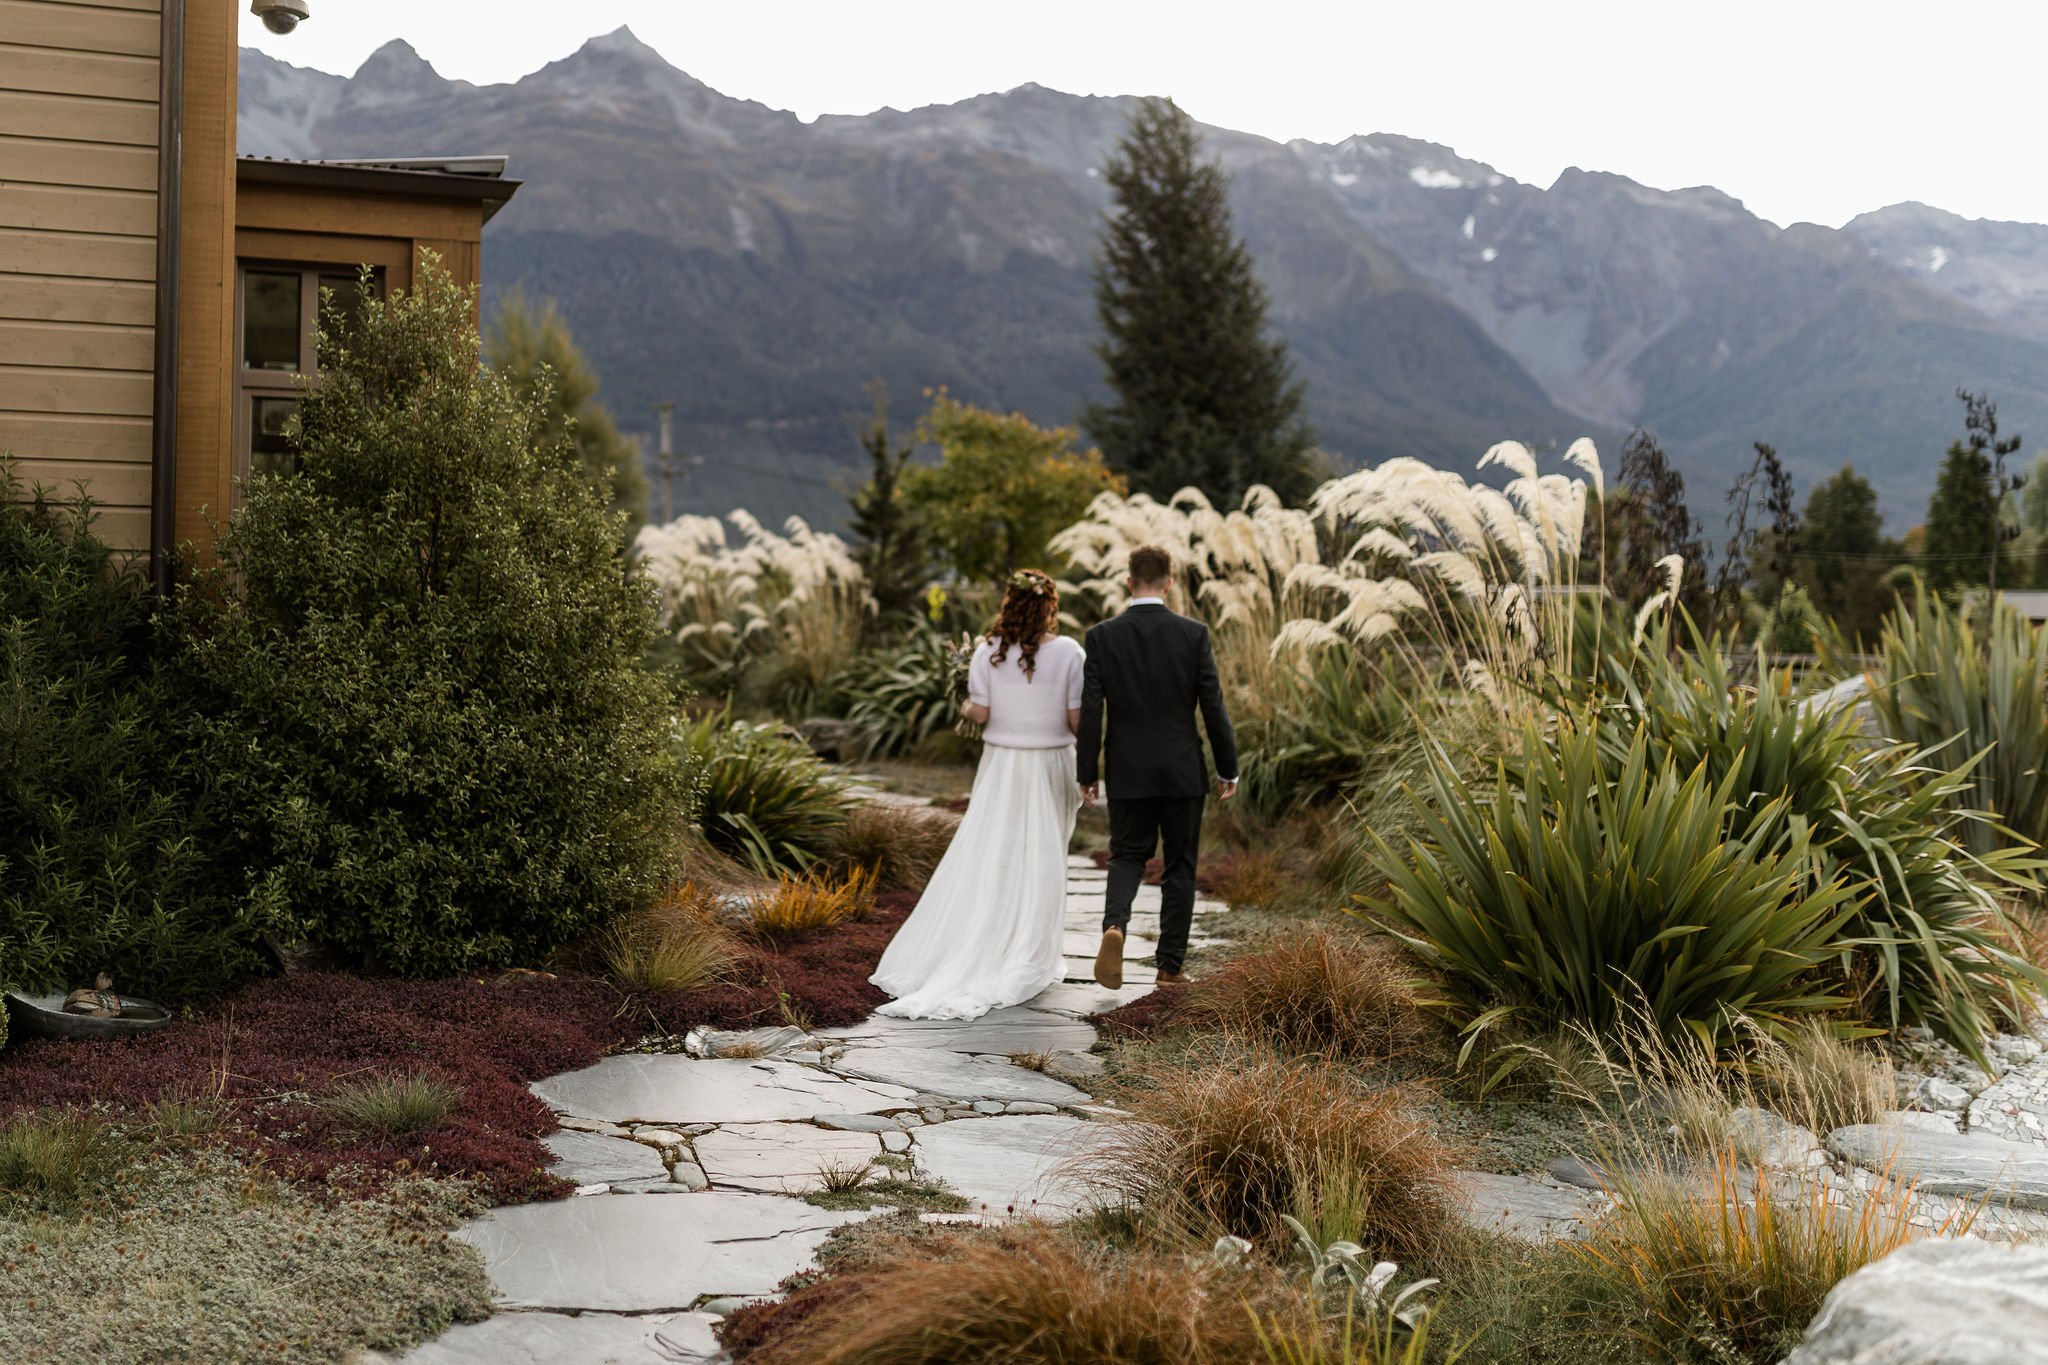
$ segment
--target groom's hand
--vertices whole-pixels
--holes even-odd
[[[1233,797],[1239,785],[1237,780],[1219,780],[1217,787],[1219,800],[1226,801]]]
[[[1099,794],[1099,783],[1083,783],[1078,785],[1081,798],[1087,804],[1091,806],[1098,804]]]

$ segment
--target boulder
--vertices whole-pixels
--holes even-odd
[[[798,723],[793,729],[818,758],[832,763],[849,762],[861,757],[863,735],[860,728],[844,720],[828,718],[811,718]]]
[[[2027,1209],[2048,1209],[2048,1149],[1977,1135],[1956,1135],[1885,1123],[1852,1126],[1836,1130],[1827,1138],[1827,1149],[1848,1162],[1914,1187],[1918,1194],[1988,1197],[1989,1202]]]
[[[2048,1365],[2048,1250],[2031,1247],[2011,1248],[1970,1240],[1925,1239],[1908,1245],[1846,1277],[1829,1293],[1801,1344],[1782,1365]]]

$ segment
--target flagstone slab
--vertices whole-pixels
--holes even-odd
[[[656,1147],[625,1139],[565,1130],[545,1137],[542,1142],[557,1156],[548,1171],[580,1185],[668,1179],[668,1172]]]
[[[1088,932],[1071,930],[1064,932],[1062,938],[1062,953],[1069,958],[1084,958],[1092,961],[1100,943],[1102,933],[1098,930]],[[1139,933],[1135,922],[1126,935],[1122,955],[1127,962],[1152,956],[1156,946],[1151,940],[1157,937],[1156,932],[1149,936]]]
[[[834,1064],[839,1070],[870,1080],[915,1087],[919,1091],[947,1096],[963,1103],[978,1100],[1037,1100],[1060,1104],[1084,1100],[1084,1093],[1054,1078],[1004,1062],[977,1059],[965,1053],[934,1048],[878,1046],[851,1049]]]
[[[1060,1219],[1073,1215],[1090,1201],[1089,1188],[1066,1167],[1097,1149],[1114,1135],[1113,1126],[1060,1115],[1003,1116],[918,1129],[913,1154],[918,1170],[943,1181],[952,1190],[968,1200],[974,1211],[996,1216]]]
[[[1064,1014],[1079,1018],[1112,1010],[1152,993],[1156,985],[1127,980],[1127,984],[1116,990],[1110,990],[1095,983],[1091,980],[1056,983],[1026,1003],[1029,1008]]]
[[[1093,1027],[1062,1016],[1020,1006],[992,1011],[973,1021],[917,1020],[875,1016],[856,1026],[819,1030],[819,1035],[863,1044],[874,1043],[903,1048],[937,1048],[954,1051],[1000,1053],[1088,1049],[1095,1041]]]
[[[797,1194],[825,1189],[824,1167],[858,1168],[873,1161],[882,1151],[878,1137],[872,1133],[827,1131],[802,1123],[729,1124],[696,1139],[695,1152],[714,1188],[735,1188],[765,1193]]]
[[[716,1123],[806,1119],[820,1112],[873,1112],[902,1107],[912,1092],[894,1086],[849,1080],[815,1067],[781,1060],[696,1059],[670,1054],[626,1054],[603,1059],[593,1066],[534,1082],[529,1089],[556,1110],[615,1122]]]
[[[686,1310],[707,1295],[766,1295],[786,1276],[811,1264],[819,1245],[834,1227],[867,1215],[816,1208],[781,1196],[714,1191],[671,1198],[578,1198],[500,1208],[451,1234],[476,1246],[482,1255],[502,1307],[619,1312],[664,1312]]]
[[[1065,956],[1063,980],[1069,983],[1085,983],[1094,981],[1094,959],[1092,954],[1085,958]],[[1149,988],[1156,984],[1156,967],[1126,958],[1123,969],[1123,978],[1126,985],[1140,985]],[[1142,946],[1148,948],[1152,946],[1141,941]]]
[[[400,1358],[408,1365],[677,1365],[682,1362],[714,1360],[721,1350],[711,1330],[718,1317],[700,1312],[625,1317],[609,1314],[589,1313],[573,1317],[556,1313],[522,1312],[500,1314],[480,1323],[460,1325],[396,1358],[372,1352],[360,1357],[364,1365],[383,1365]]]

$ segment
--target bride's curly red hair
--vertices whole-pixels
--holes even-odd
[[[1034,673],[1036,655],[1043,635],[1054,628],[1058,612],[1058,589],[1049,576],[1034,570],[1020,570],[1010,576],[995,625],[991,628],[988,638],[995,643],[990,662],[998,665],[1004,662],[1012,645],[1020,647],[1020,665],[1028,680]]]

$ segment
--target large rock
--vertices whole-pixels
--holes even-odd
[[[686,1310],[707,1295],[765,1295],[788,1275],[807,1266],[832,1228],[865,1214],[824,1210],[779,1196],[710,1192],[665,1198],[589,1197],[500,1208],[453,1233],[481,1251],[501,1305],[506,1307],[639,1313]]]
[[[857,1025],[819,1030],[819,1036],[898,1048],[931,1048],[970,1053],[1003,1053],[1069,1050],[1086,1051],[1096,1040],[1092,1026],[1058,1014],[1020,1006],[992,1011],[973,1021],[901,1019],[877,1015]]]
[[[624,1317],[593,1312],[573,1317],[553,1313],[519,1312],[500,1314],[480,1323],[460,1325],[402,1355],[405,1365],[676,1365],[677,1361],[712,1360],[720,1350],[710,1326],[719,1319],[700,1312]],[[376,1352],[361,1356],[361,1365],[386,1365],[394,1358]]]
[[[778,1060],[695,1059],[669,1054],[629,1054],[606,1058],[590,1067],[533,1082],[531,1091],[558,1111],[616,1122],[715,1123],[806,1119],[820,1112],[873,1112],[902,1107],[912,1092],[886,1084],[868,1084],[830,1074],[814,1067]]]
[[[1913,1186],[1918,1193],[1929,1195],[1989,1196],[1990,1201],[2027,1209],[2048,1209],[2048,1150],[1985,1136],[1943,1134],[1886,1122],[1841,1128],[1827,1136],[1828,1149],[1849,1162]]]
[[[1089,1203],[1089,1187],[1071,1168],[1113,1135],[1111,1126],[1063,1116],[1030,1115],[948,1123],[915,1130],[913,1156],[919,1170],[938,1178],[972,1205],[975,1212],[997,1217],[1064,1218]]]
[[[668,1173],[657,1148],[632,1140],[564,1130],[549,1136],[542,1141],[557,1157],[549,1172],[580,1185],[605,1184],[647,1180],[667,1180]]]
[[[799,1193],[825,1189],[825,1168],[857,1169],[871,1164],[882,1152],[879,1139],[872,1133],[822,1130],[805,1124],[763,1123],[727,1125],[696,1139],[695,1152],[712,1185],[770,1193]]]
[[[1783,1365],[2048,1365],[2048,1250],[2033,1247],[2009,1248],[1979,1242],[1930,1239],[1912,1243],[1845,1278],[1830,1292],[1798,1347]]]
[[[1091,982],[1062,982],[1049,987],[1026,1003],[1030,1008],[1078,1017],[1084,1017],[1113,1010],[1152,993],[1155,988],[1153,984],[1128,983],[1117,990],[1110,990]]]
[[[964,1053],[941,1049],[882,1046],[852,1049],[836,1063],[837,1069],[855,1077],[908,1087],[960,1101],[989,1100],[1035,1100],[1062,1104],[1086,1099],[1084,1093],[1057,1079],[1004,1062],[979,1061]]]
[[[1601,1196],[1555,1181],[1474,1171],[1459,1171],[1455,1176],[1463,1201],[1457,1212],[1464,1222],[1479,1230],[1531,1242],[1578,1238],[1586,1223],[1607,1203]]]

